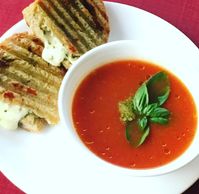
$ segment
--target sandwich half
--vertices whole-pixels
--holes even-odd
[[[104,4],[102,0],[35,0],[31,5],[23,10],[24,19],[31,30],[36,36],[42,40],[44,44],[44,48],[42,56],[46,61],[53,65],[58,66],[62,65],[67,68],[79,57],[87,51],[97,46],[107,42],[109,34],[109,23]]]
[[[59,88],[65,72],[60,68],[52,66],[41,58],[41,56],[43,49],[43,44],[39,39],[32,35],[25,33],[18,33],[0,43],[0,126],[9,129],[15,129],[19,126],[30,131],[39,131],[44,128],[47,123],[53,125],[58,123],[59,119],[57,101]]]

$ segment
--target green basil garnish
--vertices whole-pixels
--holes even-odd
[[[119,103],[119,111],[121,116],[121,120],[126,124],[126,128],[125,132],[127,141],[136,147],[137,147],[144,143],[145,140],[149,134],[150,130],[150,123],[155,123],[163,125],[167,124],[169,121],[170,112],[166,108],[160,107],[165,103],[169,96],[170,92],[170,86],[167,74],[163,72],[160,72],[154,75],[140,86],[133,97],[131,97],[126,100]]]
[[[138,119],[138,124],[139,128],[141,131],[145,130],[146,126],[147,128],[148,120],[146,116],[143,117]]]
[[[147,127],[143,129],[140,129],[138,125],[139,125],[139,123],[135,121],[131,121],[126,124],[126,128],[125,132],[126,134],[126,138],[129,143],[135,147],[137,147],[141,145],[145,140],[149,134],[150,129],[147,125]]]
[[[163,125],[168,123],[168,119],[163,117],[152,117],[151,119],[150,117],[150,121],[154,123],[161,124]]]
[[[140,146],[142,143],[143,145],[143,143],[149,134],[150,130],[149,125],[144,131],[144,132],[141,137],[139,142],[138,143],[136,147]]]
[[[167,117],[171,114],[170,113],[167,109],[160,107],[155,108],[153,111],[150,112],[149,116],[152,117]]]
[[[150,104],[151,103],[158,103],[158,105],[162,105],[167,99],[170,93],[170,86],[167,74],[163,72],[159,72],[150,78],[146,83],[148,91],[149,97]]]
[[[136,112],[141,113],[143,109],[147,106],[149,102],[149,98],[147,88],[146,83],[143,83],[140,88],[139,88],[135,94],[134,98],[133,99],[133,108]]]

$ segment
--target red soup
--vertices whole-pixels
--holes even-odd
[[[193,139],[195,133],[197,122],[197,117],[196,108],[192,97],[187,89],[179,79],[169,72],[156,65],[141,61],[129,61],[119,61],[104,65],[92,72],[82,81],[77,90],[74,97],[72,111],[74,124],[79,136],[84,143],[91,151],[104,160],[116,165],[129,168],[149,168],[161,166],[173,160],[182,154],[188,147]],[[125,133],[125,127],[120,118],[120,114],[118,110],[118,103],[132,95],[138,89],[140,85],[152,75],[162,70],[167,73],[169,78],[171,91],[168,100],[164,103],[163,107],[168,109],[171,113],[169,123],[165,125],[152,124],[150,128],[150,134],[144,143],[139,147],[135,148],[126,140]]]

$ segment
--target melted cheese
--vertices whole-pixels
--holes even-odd
[[[0,126],[6,129],[13,130],[17,129],[18,128],[18,124],[21,119],[26,115],[28,114],[29,110],[27,108],[16,105],[11,105],[7,103],[3,102],[0,101]]]
[[[74,56],[68,52],[68,51],[57,37],[48,29],[42,28],[41,26],[42,32],[43,30],[44,48],[42,54],[42,58],[46,61],[52,65],[56,66],[60,66],[61,64],[64,60],[68,60],[70,63],[74,63],[78,58],[77,56]]]
[[[67,57],[67,51],[66,49],[60,41],[59,39],[54,36],[53,35],[51,32],[46,32],[44,36],[45,39],[44,44],[44,49],[42,53],[42,58],[51,64],[55,66],[60,66],[62,61]]]

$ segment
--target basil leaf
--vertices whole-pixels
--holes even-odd
[[[136,147],[138,147],[142,144],[143,144],[148,135],[149,135],[150,129],[148,126],[144,131],[145,132],[141,135],[143,136],[141,137],[139,142]]]
[[[159,107],[161,105],[167,100],[170,93],[170,85],[169,80],[167,74],[163,72],[159,72],[150,78],[146,83],[148,91],[149,96],[149,100],[150,104],[153,103],[158,103]]]
[[[153,117],[166,117],[169,118],[167,117],[171,114],[170,113],[167,109],[159,107],[155,108],[151,113],[150,111],[150,116]]]
[[[131,142],[131,138],[132,124],[131,126],[132,122],[128,122],[126,126],[125,135],[128,142]]]
[[[133,108],[136,112],[141,113],[144,108],[148,105],[149,101],[148,93],[146,85],[146,83],[143,83],[136,92],[134,97],[133,100]]]
[[[166,108],[162,108],[161,105],[168,99],[170,92],[170,86],[169,81],[167,75],[163,72],[159,72],[153,76],[147,81],[142,84],[135,93],[134,97],[130,97],[124,101],[120,102],[119,105],[120,118],[126,124],[126,128],[125,133],[127,141],[134,146],[137,147],[144,143],[149,134],[150,130],[149,126],[150,122],[159,124],[163,125],[169,123],[169,118],[170,112]]]
[[[154,117],[150,118],[150,120],[151,122],[164,125],[168,123],[168,118],[158,117]]]
[[[152,103],[154,104],[150,104],[144,108],[142,113],[147,116],[149,116],[151,113],[152,112],[158,107],[158,104],[156,103]]]
[[[170,87],[166,87],[165,90],[165,91],[164,95],[158,97],[159,105],[161,105],[168,99],[170,92]]]
[[[146,127],[148,123],[147,117],[145,116],[143,117],[138,119],[138,125],[140,130],[143,131]]]
[[[125,132],[127,141],[132,145],[135,147],[137,147],[144,143],[145,140],[149,134],[149,129],[148,125],[143,131],[139,130],[138,121],[131,121],[133,122],[128,122],[126,126],[126,130]]]

